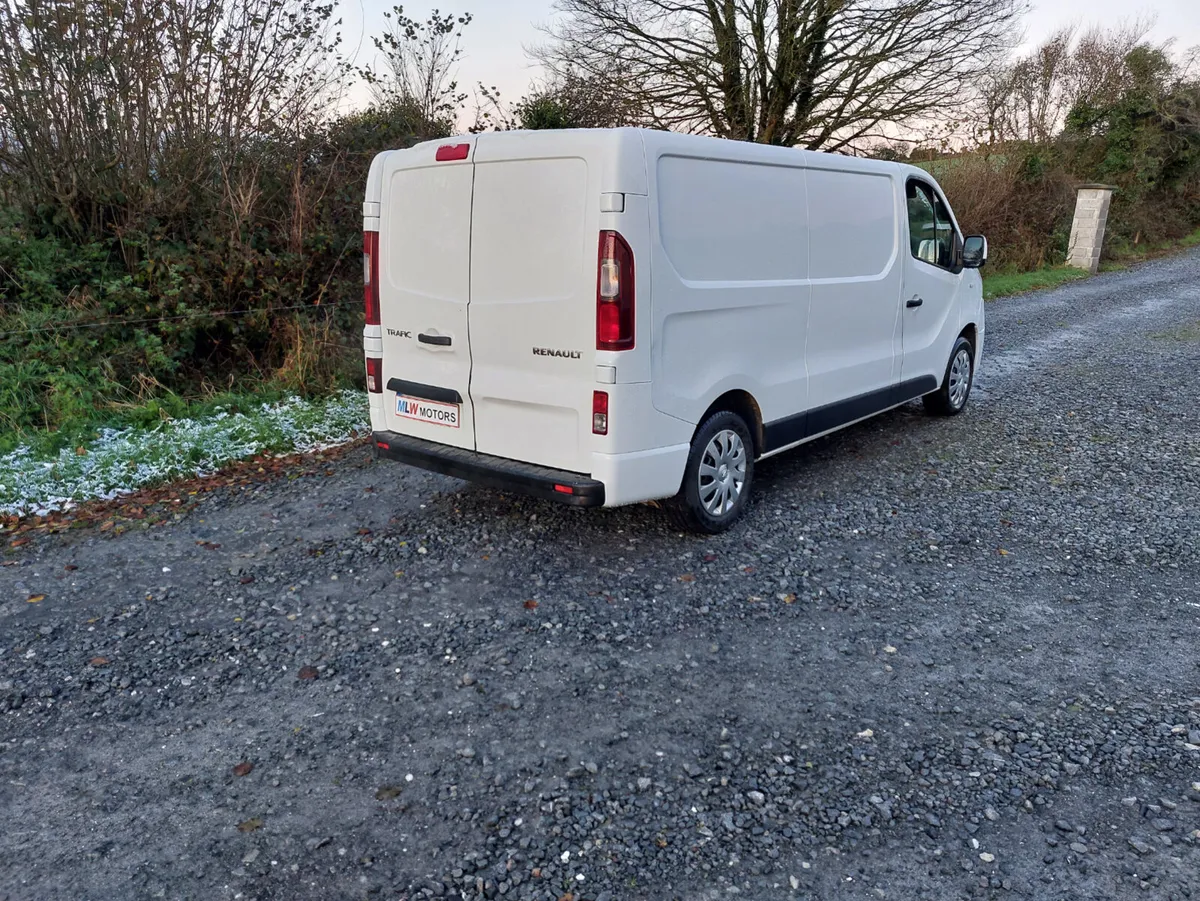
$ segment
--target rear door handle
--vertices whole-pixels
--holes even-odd
[[[449,346],[453,343],[451,336],[432,335],[424,333],[418,333],[418,341],[423,344],[442,346]]]
[[[923,300],[920,296],[915,296],[906,302],[906,308],[915,308],[919,307],[923,304]]]

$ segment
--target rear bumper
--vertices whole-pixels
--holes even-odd
[[[585,475],[528,464],[402,435],[391,431],[375,431],[372,437],[372,448],[377,457],[396,461],[487,486],[579,507],[599,507],[605,503],[605,485]]]

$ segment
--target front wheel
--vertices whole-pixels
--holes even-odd
[[[749,496],[754,466],[753,443],[748,426],[740,416],[728,411],[720,411],[708,418],[697,431],[693,440],[680,492],[672,501],[669,508],[676,523],[685,530],[709,534],[722,532],[734,524],[745,511]]]
[[[959,337],[953,347],[941,386],[937,391],[924,396],[923,400],[927,411],[935,415],[948,416],[957,415],[965,408],[973,383],[973,374],[974,350],[972,344],[964,337]]]

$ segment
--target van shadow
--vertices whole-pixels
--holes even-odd
[[[802,506],[807,503],[837,501],[839,497],[857,495],[870,490],[871,478],[882,464],[899,468],[923,467],[931,445],[939,453],[944,442],[946,421],[927,416],[919,403],[911,403],[757,463],[750,509],[746,517],[722,536],[685,535],[677,530],[658,501],[616,508],[578,509],[451,480],[412,515],[421,519],[432,517],[478,528],[498,538],[505,531],[537,536],[537,544],[558,539],[569,545],[599,549],[615,541],[624,544],[631,538],[692,544],[747,540],[754,534],[756,508],[767,505]]]

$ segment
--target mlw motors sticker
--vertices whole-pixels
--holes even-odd
[[[460,428],[460,410],[459,405],[434,402],[402,395],[397,397],[397,415],[407,418],[453,428]]]

